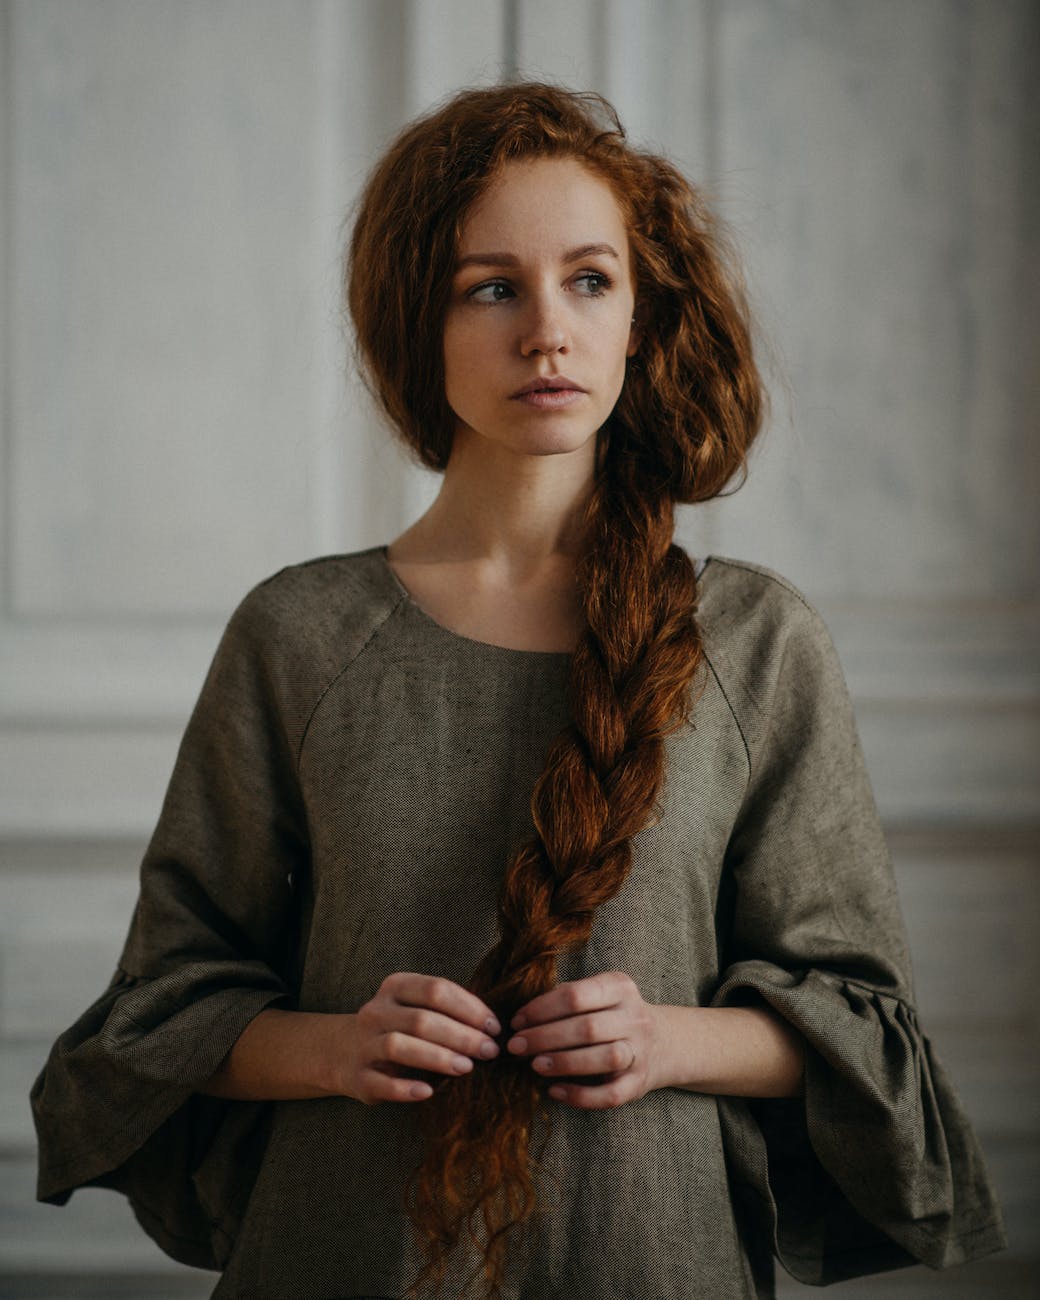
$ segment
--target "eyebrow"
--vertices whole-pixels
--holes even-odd
[[[519,259],[512,254],[505,252],[472,253],[458,258],[455,264],[456,272],[473,265],[496,267],[518,265]],[[605,242],[579,246],[568,251],[563,256],[563,262],[574,262],[593,255],[608,255],[620,260],[619,255],[613,247]]]

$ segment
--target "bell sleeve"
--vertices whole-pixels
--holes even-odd
[[[937,1269],[990,1253],[1007,1245],[1001,1217],[974,1133],[946,1073],[917,1019],[905,932],[891,865],[858,739],[850,700],[833,643],[820,617],[795,594],[788,596],[784,620],[731,654],[709,651],[709,660],[741,730],[751,771],[746,793],[727,848],[719,922],[723,972],[711,1005],[767,1004],[799,1030],[806,1044],[804,1096],[787,1099],[717,1099],[734,1195],[787,1270],[803,1283],[819,1285],[921,1262]]]
[[[30,1095],[39,1148],[37,1199],[61,1206],[82,1185],[108,1186],[126,1193],[140,1222],[168,1253],[186,1263],[215,1268],[212,1217],[196,1197],[191,1177],[218,1127],[232,1113],[247,1146],[247,1131],[263,1118],[264,1103],[230,1102],[196,1093],[220,1064],[248,1023],[267,1005],[292,1005],[297,883],[308,868],[308,841],[280,680],[271,649],[278,633],[265,613],[262,585],[244,599],[227,626],[182,740],[157,826],[142,861],[139,896],[116,972],[108,988],[55,1043]]]

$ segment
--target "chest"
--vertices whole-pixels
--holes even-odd
[[[520,661],[493,672],[476,648],[471,662],[416,649],[360,664],[328,693],[313,722],[302,769],[312,837],[315,905],[309,941],[305,992],[309,1009],[350,1009],[370,996],[385,975],[396,969],[423,969],[463,982],[496,938],[496,905],[507,860],[531,829],[530,796],[553,740],[567,723],[566,664]],[[698,704],[697,723],[668,738],[659,820],[634,837],[632,871],[618,895],[598,909],[593,941],[585,952],[560,965],[561,979],[607,969],[627,969],[652,1000],[674,1003],[715,979],[716,906],[727,841],[747,781],[743,744],[722,702],[710,689]]]
[[[411,564],[394,561],[394,573],[423,612],[441,626],[461,636],[493,646],[519,650],[558,653],[572,653],[584,629],[584,616],[571,573],[561,570],[528,585],[498,583],[459,565]]]

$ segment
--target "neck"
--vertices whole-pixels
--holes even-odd
[[[574,564],[579,550],[581,520],[593,484],[596,444],[594,437],[577,450],[537,455],[520,452],[473,435],[456,437],[440,491],[430,508],[394,545],[404,559],[409,552],[428,560],[474,564],[520,582],[562,562]]]

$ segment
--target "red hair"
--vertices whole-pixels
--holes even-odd
[[[761,425],[765,394],[752,351],[749,315],[741,281],[720,224],[681,173],[667,159],[630,147],[614,110],[602,97],[538,82],[465,90],[405,128],[372,171],[361,197],[345,261],[345,287],[361,372],[398,434],[424,466],[442,471],[449,461],[455,418],[445,398],[442,336],[460,231],[471,204],[513,159],[575,157],[611,187],[629,230],[640,341],[614,411],[598,435],[597,471],[585,513],[577,576],[586,626],[572,659],[569,682],[570,725],[555,739],[531,797],[534,834],[510,856],[498,904],[498,940],[467,982],[506,1026],[520,1006],[556,985],[556,957],[585,947],[597,908],[618,894],[632,865],[631,839],[652,820],[663,775],[664,737],[690,719],[702,657],[695,576],[690,558],[673,540],[674,503],[711,500],[745,470],[747,452]],[[437,1077],[433,1097],[422,1105],[424,1157],[408,1182],[409,1212],[426,1260],[408,1295],[442,1284],[452,1249],[467,1239],[482,1257],[485,1296],[498,1296],[510,1230],[531,1217],[537,1202],[529,1145],[536,1109],[549,1132],[552,1111],[529,1063],[504,1054],[461,1077]]]

